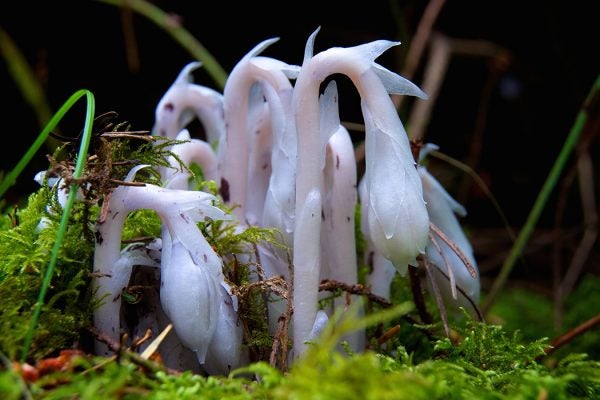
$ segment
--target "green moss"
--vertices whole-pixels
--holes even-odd
[[[55,241],[57,226],[56,214],[49,214],[45,206],[53,195],[51,189],[43,188],[30,196],[27,207],[15,213],[15,224],[4,224],[0,234],[0,257],[3,261],[0,265],[0,296],[3,300],[3,306],[0,310],[0,331],[8,333],[0,336],[0,350],[10,358],[15,360],[21,347],[32,317],[33,308],[36,302],[44,273],[49,261],[51,249]],[[79,338],[81,329],[90,322],[91,312],[89,306],[89,277],[87,272],[93,256],[93,243],[88,240],[85,231],[89,230],[89,222],[81,204],[72,212],[72,220],[65,235],[64,244],[59,254],[59,262],[48,291],[47,302],[43,309],[39,327],[36,331],[32,347],[31,356],[35,358],[46,356],[59,349],[72,346]]]
[[[447,340],[438,340],[435,357],[417,363],[401,345],[388,355],[369,351],[357,354],[336,351],[334,343],[349,329],[385,321],[391,321],[410,311],[412,307],[401,305],[392,310],[372,315],[361,321],[350,319],[328,327],[320,341],[311,345],[306,355],[295,362],[290,371],[285,373],[261,361],[233,371],[228,377],[205,377],[189,371],[175,374],[164,371],[159,363],[149,368],[134,363],[125,354],[119,362],[99,357],[75,357],[65,370],[46,375],[34,383],[26,384],[9,368],[0,371],[0,392],[8,399],[21,399],[25,390],[33,398],[56,399],[70,398],[87,399],[103,398],[108,399],[317,399],[474,399],[592,399],[600,397],[600,362],[590,360],[584,355],[573,355],[564,359],[554,368],[549,368],[534,361],[541,351],[543,340],[527,343],[503,331],[501,327],[470,321],[458,331],[463,335],[461,342],[455,345]]]
[[[122,235],[122,241],[128,241],[135,240],[140,238],[155,237],[160,237],[162,224],[160,219],[155,211],[142,209],[144,210],[137,210],[130,213],[126,218]]]
[[[559,330],[554,324],[555,316],[554,299],[531,291],[519,288],[506,288],[498,298],[491,310],[489,320],[503,327],[508,332],[514,332],[518,330],[524,339],[530,341],[543,336],[557,336],[585,322],[597,314],[597,308],[586,306],[592,304],[600,304],[600,278],[589,274],[581,278],[580,283],[566,299],[563,312],[564,318],[562,326]],[[553,356],[558,359],[562,358],[571,353],[585,353],[595,360],[600,359],[600,332],[596,329],[588,331],[557,351]]]

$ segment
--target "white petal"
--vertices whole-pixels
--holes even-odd
[[[397,268],[403,269],[406,264],[414,265],[416,256],[425,251],[429,228],[429,219],[422,193],[421,180],[414,166],[414,162],[405,133],[382,131],[374,122],[367,106],[363,102],[363,110],[367,132],[366,138],[367,180],[367,188],[369,195],[368,221],[373,243]]]
[[[161,288],[160,293],[163,309],[170,319],[179,338],[185,346],[196,352],[199,362],[203,364],[210,343],[216,330],[219,311],[219,292],[220,288],[208,269],[202,265],[196,264],[187,249],[178,241],[174,241],[170,258],[163,258],[161,266]]]

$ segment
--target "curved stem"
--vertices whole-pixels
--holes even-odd
[[[237,206],[233,212],[240,221],[246,221],[248,189],[248,175],[250,140],[250,134],[248,125],[249,111],[249,94],[254,85],[270,85],[278,92],[291,88],[289,80],[282,70],[288,64],[265,57],[255,57],[259,52],[278,39],[268,39],[259,44],[252,50],[234,67],[228,80],[224,92],[224,107],[226,130],[218,152],[220,183],[221,195],[226,203]]]
[[[319,93],[321,83],[330,75],[343,74],[349,77],[359,93],[367,128],[367,153],[375,153],[367,158],[367,183],[371,202],[369,224],[376,246],[399,268],[425,248],[428,230],[427,212],[423,201],[421,184],[412,155],[408,138],[387,91],[425,96],[413,84],[375,64],[373,59],[396,43],[385,41],[378,41],[352,48],[333,48],[312,56],[315,33],[309,39],[305,52],[305,58],[294,88],[293,102],[297,128],[298,144],[296,191],[296,226],[294,240],[294,284],[293,288],[294,314],[294,344],[296,357],[306,350],[306,342],[318,310],[316,301],[321,264],[319,243],[321,226],[320,220],[322,163],[324,144],[321,137]],[[318,198],[319,210],[313,209]],[[390,175],[391,170],[399,173]]]

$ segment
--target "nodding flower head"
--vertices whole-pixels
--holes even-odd
[[[366,183],[369,194],[369,230],[375,246],[401,270],[414,260],[418,254],[425,251],[428,231],[428,216],[422,196],[422,188],[410,147],[410,143],[389,93],[427,97],[414,83],[376,64],[374,60],[385,51],[398,43],[382,40],[355,47],[343,48],[335,47],[313,55],[314,41],[318,29],[308,38],[303,63],[294,86],[293,101],[298,140],[296,192],[296,213],[293,249],[303,249],[303,252],[294,251],[294,308],[294,342],[300,344],[298,354],[304,350],[302,345],[309,333],[306,327],[312,325],[316,317],[316,302],[320,269],[319,247],[321,222],[313,208],[320,209],[324,194],[322,190],[322,172],[324,147],[327,142],[322,137],[323,131],[319,98],[321,84],[332,74],[344,74],[353,82],[360,95],[366,129]]]
[[[207,218],[215,220],[231,218],[214,205],[216,197],[208,193],[196,191],[169,189],[149,184],[142,186],[120,186],[112,192],[105,220],[97,225],[97,240],[94,261],[94,283],[96,300],[103,300],[105,296],[113,296],[114,301],[105,301],[95,310],[94,317],[95,325],[117,340],[120,332],[119,318],[121,301],[116,290],[122,289],[122,283],[128,280],[120,274],[118,261],[121,256],[121,236],[126,217],[130,211],[142,209],[154,210],[159,216],[165,228],[163,230],[161,264],[171,265],[174,260],[183,260],[203,267],[201,273],[210,277],[211,282],[223,280],[221,261],[202,235],[196,223]],[[132,182],[138,170],[149,166],[141,165],[132,169],[126,178],[125,182]],[[104,344],[96,344],[100,354],[106,354],[107,350]],[[213,307],[213,315],[218,314],[218,308]],[[217,288],[211,291],[216,298]]]
[[[152,130],[152,135],[163,136],[174,140],[181,130],[196,118],[204,125],[207,142],[215,145],[220,139],[225,129],[223,114],[223,95],[213,89],[193,83],[192,72],[201,66],[201,62],[191,62],[184,67],[174,82],[160,100],[155,111],[155,123]]]
[[[416,266],[416,257],[425,252],[429,228],[429,218],[422,192],[422,185],[414,163],[405,134],[392,131],[383,131],[373,118],[369,108],[363,103],[366,128],[373,133],[366,138],[367,167],[365,176],[368,195],[368,222],[371,239],[374,245],[385,257],[391,261],[400,273],[405,273],[408,265]]]

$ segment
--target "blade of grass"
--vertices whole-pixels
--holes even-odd
[[[85,95],[87,100],[87,106],[85,124],[74,173],[72,178],[77,179],[81,177],[86,163],[88,149],[91,137],[95,110],[95,100],[93,94],[87,90],[83,89],[74,93],[63,105],[57,112],[21,161],[18,166],[26,165],[31,157],[43,142],[48,135],[56,126],[69,109],[82,97]],[[70,188],[68,198],[63,210],[57,234],[56,240],[52,249],[50,261],[45,273],[33,314],[30,326],[25,339],[21,360],[23,363],[28,354],[39,319],[47,290],[50,284],[57,260],[63,237],[66,231],[71,209],[74,202],[77,191],[77,184],[72,184]],[[37,145],[35,151],[30,151]]]
[[[208,50],[178,22],[170,15],[154,5],[144,0],[96,0],[98,1],[120,7],[128,7],[147,18],[170,35],[185,49],[194,57],[199,60],[221,90],[223,89],[228,75]]]
[[[501,289],[503,288],[514,266],[516,261],[521,254],[530,237],[547,202],[552,191],[556,185],[567,161],[575,146],[588,119],[588,111],[593,106],[593,102],[598,100],[598,94],[600,90],[600,75],[598,75],[577,115],[574,123],[570,130],[558,156],[555,161],[543,186],[539,193],[523,227],[502,266],[500,272],[496,278],[487,296],[482,308],[485,315],[490,308]]]

